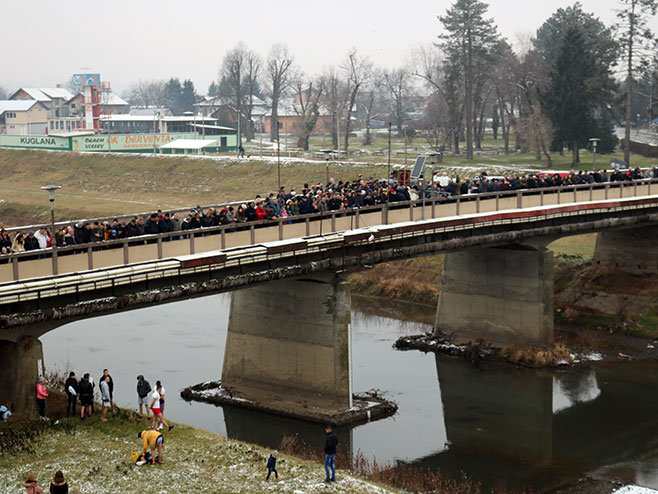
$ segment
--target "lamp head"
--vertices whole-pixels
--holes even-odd
[[[62,188],[62,186],[54,185],[49,185],[41,187],[42,190],[47,190],[49,195],[49,199],[52,203],[54,201],[54,197],[55,191]]]

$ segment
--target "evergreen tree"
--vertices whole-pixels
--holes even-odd
[[[165,92],[167,105],[171,111],[175,115],[180,115],[182,112],[182,88],[179,79],[171,77],[166,83]]]
[[[180,100],[181,104],[181,108],[183,112],[191,111],[196,112],[195,106],[197,97],[194,85],[192,81],[187,78],[183,83]]]
[[[579,164],[579,149],[587,145],[590,137],[597,137],[607,141],[614,137],[606,135],[595,135],[600,131],[608,130],[612,127],[601,121],[610,118],[607,106],[612,103],[615,84],[610,70],[616,60],[617,48],[610,31],[595,17],[582,11],[580,4],[576,3],[573,7],[559,10],[540,27],[533,46],[540,60],[544,62],[545,73],[540,79],[540,96],[542,108],[551,121],[553,128],[553,149],[561,152],[566,145],[573,152],[573,165]]]
[[[208,91],[208,96],[214,97],[218,96],[220,92],[219,85],[214,81],[212,81],[209,86]]]
[[[473,133],[474,111],[475,85],[476,69],[488,55],[498,39],[497,29],[493,21],[484,17],[488,9],[488,5],[478,0],[456,0],[454,4],[447,10],[446,15],[438,17],[447,33],[440,36],[443,41],[442,45],[448,56],[446,56],[459,64],[463,77],[465,123],[466,123],[466,156],[468,160],[473,160]]]

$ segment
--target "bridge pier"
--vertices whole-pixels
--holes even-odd
[[[540,345],[550,343],[553,335],[553,256],[551,251],[543,247],[539,248],[522,245],[472,249],[446,254],[437,312],[435,328],[450,336],[453,342],[460,343],[481,339],[497,347],[516,345]]]
[[[0,340],[0,405],[6,405],[17,418],[33,418],[37,416],[37,412],[35,400],[36,386],[40,372],[43,372],[43,351],[41,342],[37,338],[25,337],[16,342]]]
[[[234,292],[232,296],[222,377],[222,388],[235,396],[284,410],[313,409],[320,413],[332,414],[346,411],[352,407],[351,375],[349,350],[351,297],[349,284],[334,273],[322,274],[269,282]]]
[[[658,273],[658,227],[654,226],[647,227],[612,230],[600,232],[597,236],[594,257],[594,261],[599,267],[617,269],[625,272],[637,274],[653,274]]]

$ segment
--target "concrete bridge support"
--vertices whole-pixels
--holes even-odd
[[[446,254],[444,264],[435,328],[452,337],[452,342],[461,343],[481,339],[497,347],[504,347],[513,345],[548,344],[553,338],[553,255],[549,249],[526,246],[505,246],[499,247],[472,249]]]
[[[653,274],[658,273],[658,226],[604,231],[598,234],[595,249],[594,260],[597,265],[604,268],[614,268],[625,272],[637,274]]]
[[[23,418],[37,417],[37,412],[35,400],[36,385],[40,372],[43,372],[43,351],[41,342],[37,338],[26,337],[16,342],[0,340],[0,404],[8,407],[16,417]]]
[[[233,395],[284,410],[303,408],[313,409],[321,413],[334,413],[348,410],[352,405],[351,375],[349,350],[351,298],[349,284],[334,273],[322,274],[275,281],[233,292],[232,296],[227,339],[222,375],[222,387]]]

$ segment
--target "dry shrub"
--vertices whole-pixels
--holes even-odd
[[[544,347],[538,347],[534,346],[518,348],[519,347],[507,347],[501,350],[500,354],[502,358],[515,364],[533,367],[554,367],[562,364],[565,362],[571,365],[573,360],[566,346],[561,342],[557,342]]]
[[[443,476],[439,470],[434,471],[415,468],[412,464],[401,463],[394,466],[384,463],[380,463],[374,458],[370,460],[366,459],[361,452],[354,454],[347,452],[340,452],[336,458],[336,467],[353,473],[374,482],[382,484],[413,493],[472,494],[481,494],[481,484],[472,482],[463,472],[460,479],[453,479]],[[285,454],[312,461],[323,462],[325,457],[321,452],[309,446],[296,435],[292,436],[284,436],[280,442],[278,449]]]

